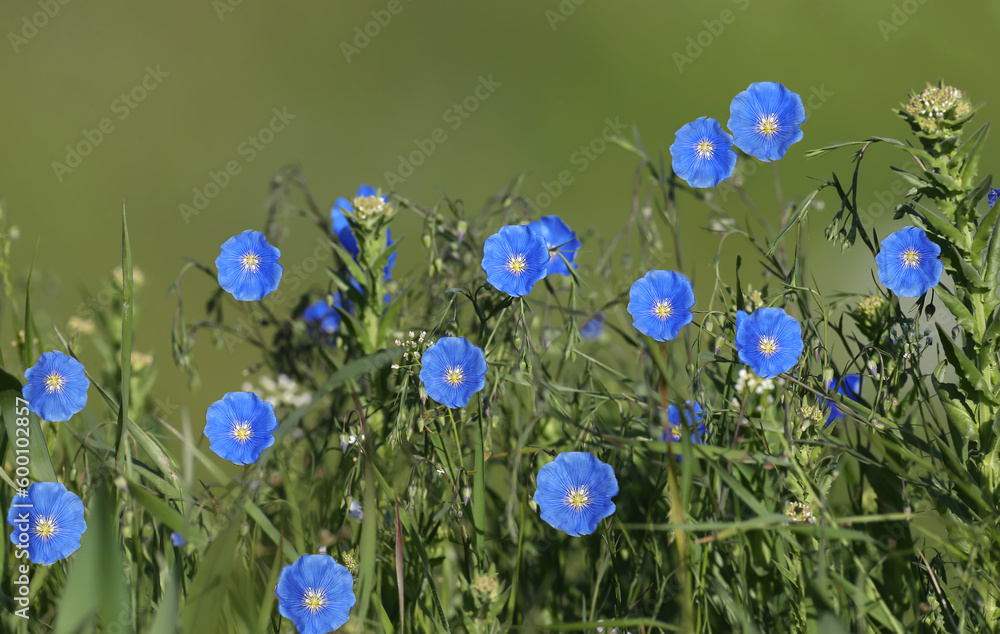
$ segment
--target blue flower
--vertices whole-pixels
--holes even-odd
[[[790,91],[778,82],[755,82],[731,101],[731,116],[727,125],[733,135],[735,145],[746,153],[766,162],[782,158],[793,143],[802,139],[804,133],[798,128],[806,119],[806,113],[800,96]]]
[[[264,235],[257,231],[247,230],[227,240],[221,247],[221,252],[216,261],[219,285],[239,301],[258,301],[277,289],[283,272],[283,267],[278,262],[280,251],[268,243]]]
[[[879,281],[899,297],[919,297],[937,285],[943,272],[943,264],[939,257],[942,249],[928,239],[923,229],[910,225],[882,239],[880,252],[876,257]]]
[[[673,405],[668,406],[668,429],[663,432],[664,441],[669,435],[671,442],[682,442],[682,436],[686,431],[690,431],[690,439],[692,444],[702,444],[707,434],[706,426],[702,422],[706,415],[699,403],[686,400],[683,409]],[[683,412],[684,422],[680,421]]]
[[[991,188],[988,194],[988,205],[991,209],[1000,197],[1000,188]]]
[[[611,498],[618,494],[619,488],[613,468],[587,452],[565,452],[559,454],[554,461],[547,464],[538,471],[537,488],[533,498],[540,510],[542,520],[572,536],[578,536],[593,533],[600,521],[614,513],[616,508]]]
[[[305,323],[311,326],[319,323],[319,330],[325,334],[332,334],[338,331],[341,321],[341,316],[337,308],[343,306],[340,292],[336,292],[332,295],[332,299],[325,296],[320,298],[305,309],[302,314],[302,318]]]
[[[636,329],[658,341],[664,341],[675,338],[681,328],[693,320],[692,308],[695,302],[692,285],[684,275],[673,271],[651,270],[631,286],[629,295],[630,299],[627,309],[633,318],[633,324]]]
[[[210,406],[207,411],[207,422],[204,433],[210,440],[210,449],[221,457],[239,465],[249,464],[256,461],[264,449],[274,444],[275,440],[272,432],[279,426],[271,403],[264,401],[252,392],[231,392]]]
[[[724,131],[717,120],[706,117],[701,117],[677,130],[674,143],[669,148],[672,159],[672,170],[692,187],[701,188],[714,187],[733,174],[737,160],[737,153],[732,149],[733,137]]]
[[[597,315],[585,323],[580,328],[580,335],[582,339],[587,340],[595,339],[599,337],[603,331],[604,317],[603,312],[599,312]]]
[[[48,565],[67,557],[81,547],[80,537],[88,529],[84,517],[84,506],[80,498],[58,482],[34,482],[27,490],[25,495],[18,494],[14,496],[6,520],[14,529],[9,538],[14,545],[27,550],[29,560],[34,564]]]
[[[547,275],[569,275],[569,271],[566,265],[567,260],[575,269],[577,265],[573,260],[581,245],[580,241],[566,223],[556,215],[542,217],[539,221],[530,222],[527,226],[541,234],[545,241],[549,250],[550,256],[547,268]]]
[[[332,228],[342,246],[357,260],[360,251],[357,240],[353,233],[347,216],[354,213],[353,203],[345,197],[338,197],[331,211]],[[361,185],[357,191],[356,198],[363,198],[374,197],[378,195],[377,190],[369,185]],[[391,275],[391,271],[395,263],[397,254],[393,250],[388,259],[384,271],[384,278],[388,280]],[[386,242],[388,248],[392,245],[391,230],[386,228]],[[388,203],[389,200],[387,196],[381,196],[382,201]]]
[[[75,359],[59,351],[52,351],[41,354],[36,364],[25,371],[26,383],[23,388],[23,395],[29,409],[47,422],[65,422],[85,407],[87,400],[87,393],[90,383],[85,374],[83,365]]]
[[[487,366],[483,351],[462,337],[443,337],[422,354],[419,377],[428,396],[449,408],[459,408],[467,405],[472,395],[485,387],[485,377]]]
[[[751,367],[755,374],[762,378],[772,378],[794,367],[803,349],[802,332],[800,324],[782,309],[774,307],[757,308],[750,316],[744,311],[737,311],[736,324],[735,345],[741,362]]]
[[[172,532],[171,536],[171,540],[172,544],[176,547],[181,547],[187,544],[186,540],[180,533],[176,532]]]
[[[300,634],[326,634],[341,627],[348,621],[350,609],[355,605],[356,599],[353,590],[353,578],[350,572],[328,555],[318,555],[306,554],[282,569],[276,588],[280,614],[293,622]]]
[[[487,274],[487,281],[498,289],[516,297],[527,295],[535,284],[546,277],[550,258],[548,248],[543,236],[528,226],[509,225],[501,228],[498,232],[487,239],[484,245],[484,255],[481,266]]]
[[[858,374],[847,374],[840,381],[836,381],[836,392],[854,401],[859,401],[861,388],[861,376]],[[825,424],[828,425],[836,419],[845,416],[831,400],[824,398],[821,407],[824,411],[828,406],[831,410]],[[835,381],[831,379],[827,384],[827,389],[834,389]]]

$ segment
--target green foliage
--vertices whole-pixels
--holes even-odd
[[[31,479],[59,479],[85,499],[88,525],[81,549],[66,561],[31,569],[31,625],[6,611],[3,631],[92,631],[294,632],[291,622],[279,616],[274,589],[281,569],[302,554],[327,552],[354,574],[357,603],[343,631],[434,632],[572,631],[783,632],[992,632],[999,618],[1000,542],[996,505],[1000,478],[998,382],[1000,241],[997,214],[981,209],[991,181],[976,174],[988,125],[961,139],[975,108],[957,102],[932,117],[916,106],[901,110],[920,147],[880,136],[816,151],[859,145],[849,187],[835,174],[799,199],[774,204],[781,225],[772,228],[736,179],[730,183],[756,220],[737,225],[734,210],[681,182],[635,138],[617,143],[640,158],[631,213],[619,235],[581,235],[596,261],[538,285],[529,298],[511,298],[486,285],[480,265],[484,240],[502,225],[523,223],[536,215],[514,179],[474,213],[446,196],[428,206],[399,197],[350,221],[361,250],[356,260],[339,244],[297,171],[281,175],[267,229],[272,242],[304,218],[325,233],[334,265],[288,309],[273,301],[239,303],[219,290],[206,298],[204,315],[194,316],[180,284],[191,269],[215,275],[196,261],[184,267],[172,289],[178,303],[172,339],[175,362],[197,387],[196,343],[208,339],[221,351],[247,342],[260,352],[255,389],[273,401],[280,423],[275,444],[254,464],[235,470],[206,450],[201,418],[155,406],[155,365],[132,348],[141,275],[134,269],[123,212],[122,270],[106,284],[114,300],[69,336],[38,333],[28,296],[18,317],[20,363],[5,363],[0,379],[0,409],[7,433],[0,448],[11,474],[19,376],[40,351],[56,345],[88,362],[92,406],[66,424],[31,421]],[[914,157],[921,169],[900,174],[913,186],[896,211],[921,225],[941,248],[950,283],[906,309],[894,295],[828,296],[811,283],[806,235],[826,193],[840,203],[825,235],[848,250],[860,240],[874,256],[878,239],[857,206],[861,159],[876,144]],[[615,512],[590,536],[571,537],[543,523],[532,500],[538,469],[562,451],[590,451],[614,468],[620,487]],[[714,272],[710,294],[698,293],[695,321],[674,340],[657,346],[633,330],[625,307],[631,282],[657,268]],[[794,371],[772,379],[759,379],[740,363],[733,346],[734,311],[779,305],[802,323],[806,349]],[[450,411],[427,397],[419,380],[420,354],[447,334],[466,337],[484,350],[489,368],[485,389],[464,408]],[[387,243],[384,230],[397,212],[422,218],[423,269],[383,279],[391,249],[416,242]],[[713,258],[684,259],[678,200],[688,196],[708,204],[719,247]],[[705,445],[666,441],[667,408],[690,400],[704,405],[709,436]],[[312,300],[331,291],[345,294],[340,330],[330,337],[306,326],[300,313]],[[859,402],[832,392],[831,381],[852,372],[865,377]],[[607,318],[597,341],[581,338],[579,326],[599,313]],[[0,274],[9,292],[6,242],[0,226]],[[7,549],[2,560],[5,579],[12,579],[18,563]],[[831,401],[844,416],[826,426]],[[8,509],[14,489],[2,487],[0,503]],[[187,540],[173,547],[173,531]]]

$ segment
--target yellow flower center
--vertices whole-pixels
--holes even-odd
[[[704,138],[695,145],[695,151],[697,155],[697,158],[701,159],[710,160],[714,152],[714,144],[706,138]]]
[[[458,387],[464,380],[464,372],[461,366],[456,366],[446,368],[445,380],[452,387]]]
[[[54,392],[62,392],[66,382],[65,377],[53,371],[44,378],[46,388],[46,392],[50,394]]]
[[[36,520],[34,531],[39,538],[46,541],[56,534],[58,530],[55,522],[55,518],[51,516],[39,516]]]
[[[314,614],[326,606],[328,602],[323,589],[319,589],[307,588],[302,600],[302,605],[312,613]]]
[[[658,319],[664,320],[672,314],[672,306],[669,300],[666,299],[657,301],[654,305],[652,312]]]
[[[516,275],[520,274],[526,269],[527,265],[526,259],[523,254],[509,255],[506,265],[507,270]]]
[[[671,438],[674,442],[681,440],[681,434],[679,428],[675,426],[671,426],[670,431]]]
[[[231,434],[234,439],[241,443],[244,443],[250,439],[253,434],[250,424],[246,421],[236,422],[232,426]]]
[[[767,357],[772,356],[778,349],[777,341],[775,337],[771,336],[761,336],[759,340],[758,347],[759,351]]]
[[[769,138],[777,134],[780,128],[776,114],[759,115],[755,128],[759,133]]]
[[[241,266],[244,272],[257,272],[260,265],[260,258],[255,252],[249,252],[240,257]]]
[[[904,267],[911,268],[915,268],[919,263],[921,259],[921,255],[914,247],[909,247],[899,255]]]
[[[590,497],[589,490],[584,486],[579,486],[577,487],[569,487],[567,493],[565,501],[569,506],[573,507],[574,510],[579,511],[586,507],[590,502]]]

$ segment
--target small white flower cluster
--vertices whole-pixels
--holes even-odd
[[[736,391],[740,393],[763,395],[773,390],[775,386],[775,381],[768,378],[762,378],[758,376],[751,370],[743,368],[739,370],[737,381],[735,387]],[[779,378],[778,385],[783,384],[783,380]]]
[[[246,392],[252,392],[262,399],[276,407],[286,404],[296,408],[304,406],[311,402],[312,396],[307,392],[299,392],[299,385],[285,374],[279,374],[277,381],[269,376],[263,376],[258,379],[259,389],[255,389],[253,383],[248,381],[243,383],[242,390]]]
[[[394,211],[392,205],[386,202],[379,196],[369,196],[367,197],[356,197],[353,201],[353,205],[357,218],[363,221],[376,219],[380,216],[391,216]]]
[[[418,336],[412,329],[408,334],[407,338],[403,339],[398,338],[394,340],[394,344],[399,347],[404,347],[407,351],[403,353],[402,357],[404,361],[408,361],[412,358],[413,361],[419,361],[421,356],[421,352],[434,343],[426,340],[427,332],[421,330]],[[393,364],[390,368],[397,370],[401,367],[397,364]]]
[[[744,398],[754,395],[761,396],[765,396],[765,400],[768,405],[774,403],[774,397],[770,394],[775,388],[775,386],[783,386],[786,381],[780,377],[776,380],[757,376],[753,371],[742,367],[739,371],[735,388],[736,392]],[[741,405],[741,398],[735,396],[731,402],[734,407],[739,408]],[[763,405],[757,405],[755,411],[763,411]]]

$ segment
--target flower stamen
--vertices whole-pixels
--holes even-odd
[[[919,264],[921,260],[921,254],[913,247],[909,247],[900,254],[900,258],[902,265],[906,268],[916,268]]]
[[[54,371],[52,371],[44,378],[46,393],[51,394],[55,392],[60,393],[63,391],[66,383],[65,377]]]
[[[524,254],[516,254],[514,255],[510,255],[507,260],[506,265],[507,270],[515,275],[519,275],[525,271],[527,267],[527,261]]]
[[[238,421],[233,424],[231,431],[231,436],[237,441],[241,443],[245,443],[254,435],[250,423],[247,421]]]
[[[780,128],[777,115],[773,113],[759,116],[755,128],[757,132],[768,138],[772,137],[779,132]]]
[[[251,273],[256,273],[260,266],[261,260],[258,254],[251,251],[244,254],[240,259],[241,268],[244,273],[250,272]]]
[[[652,312],[659,320],[664,320],[671,315],[673,311],[671,302],[667,299],[655,301]]]
[[[589,491],[587,487],[582,485],[577,487],[569,487],[566,495],[565,502],[575,510],[580,511],[590,504],[591,499]]]
[[[778,351],[777,337],[765,335],[760,337],[758,344],[758,349],[765,357],[770,357]]]
[[[302,605],[313,614],[314,614],[326,606],[328,602],[324,589],[306,588],[302,601]]]
[[[716,146],[707,138],[702,138],[694,147],[694,149],[698,159],[711,160]]]
[[[463,368],[460,366],[452,366],[446,368],[445,381],[453,388],[457,387],[464,381],[465,375]]]
[[[39,538],[46,541],[59,532],[53,516],[37,516],[35,524],[34,531]]]

